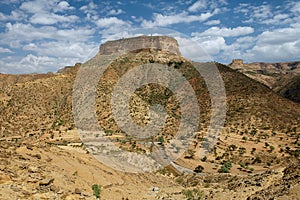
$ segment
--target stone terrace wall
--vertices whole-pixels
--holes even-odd
[[[99,53],[102,55],[107,55],[115,53],[129,52],[137,49],[148,48],[154,48],[167,51],[174,53],[178,55],[182,55],[181,54],[179,50],[177,40],[171,37],[165,36],[138,36],[140,37],[136,37],[123,39],[113,41],[109,41],[105,43],[100,46]]]

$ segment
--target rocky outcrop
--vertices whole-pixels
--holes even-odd
[[[244,64],[242,59],[233,59],[231,63],[229,65],[234,67],[241,66]]]
[[[112,41],[108,41],[101,45],[99,50],[99,54],[102,55],[109,55],[115,53],[124,53],[129,52],[135,50],[147,48],[153,48],[157,49],[171,52],[178,55],[182,55],[181,54],[179,50],[177,40],[171,37],[165,36],[138,36],[140,37],[136,37],[123,39]]]

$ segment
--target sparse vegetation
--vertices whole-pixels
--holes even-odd
[[[200,200],[202,199],[204,195],[203,191],[200,190],[196,188],[192,189],[186,189],[182,191],[182,194],[185,196],[186,200]]]

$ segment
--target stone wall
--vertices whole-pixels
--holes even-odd
[[[128,52],[139,49],[148,48],[156,48],[156,49],[168,51],[174,53],[178,55],[181,55],[180,50],[179,52],[178,44],[177,40],[171,37],[165,36],[141,36],[137,37],[129,38],[106,42],[100,46],[99,53],[99,54],[103,55],[107,55],[115,53],[122,53]]]

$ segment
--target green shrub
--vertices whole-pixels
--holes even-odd
[[[226,162],[223,164],[226,168],[230,169],[232,167],[232,163],[230,162]]]
[[[93,193],[96,198],[100,198],[101,190],[101,186],[96,184],[92,185],[92,187]]]
[[[162,144],[163,142],[164,144],[164,139],[161,135],[158,139],[158,142]]]
[[[226,168],[223,164],[219,170],[220,173],[229,173],[230,169]]]
[[[218,171],[221,173],[229,173],[232,166],[232,163],[228,161],[226,162],[224,162],[220,169]]]

